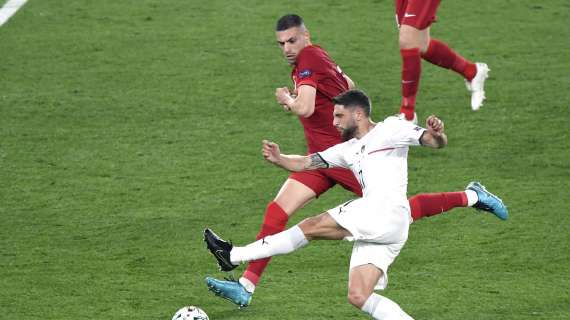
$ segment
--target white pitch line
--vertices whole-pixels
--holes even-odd
[[[9,0],[5,5],[0,8],[0,26],[1,26],[9,20],[11,16],[15,14],[28,0]]]

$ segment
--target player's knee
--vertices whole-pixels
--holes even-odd
[[[429,43],[429,34],[425,34],[424,31],[418,30],[412,27],[402,26],[399,33],[399,45],[400,49],[411,49],[418,48],[421,52],[425,52]]]
[[[305,185],[293,179],[288,179],[282,187],[277,196],[275,197],[274,201],[288,216],[292,216],[297,210],[301,208],[317,196],[314,191]]]
[[[279,206],[280,209],[290,217],[290,216],[294,215],[294,213],[301,207],[294,201],[290,201],[292,200],[288,198],[280,195],[271,203],[274,203]]]
[[[411,49],[418,46],[414,46],[414,42],[410,40],[410,39],[406,37],[400,36],[399,43],[399,48],[402,49]]]
[[[413,32],[408,32],[405,30],[400,30],[399,37],[399,45],[400,49],[407,49],[418,48],[419,46],[419,42],[417,38]]]
[[[359,290],[351,290],[353,289],[349,290],[347,298],[348,298],[349,303],[356,307],[356,308],[361,309],[364,305],[369,296],[369,294],[365,294],[365,293]]]

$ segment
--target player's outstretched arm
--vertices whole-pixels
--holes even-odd
[[[318,154],[311,154],[307,156],[295,155],[287,155],[281,154],[278,144],[267,140],[262,140],[262,154],[267,161],[285,169],[289,171],[300,171],[311,170],[321,168],[327,168],[328,166]]]
[[[427,130],[422,136],[420,140],[422,145],[434,148],[444,148],[447,144],[447,137],[444,131],[444,125],[443,121],[438,118],[434,115],[430,115],[426,120],[426,126]]]
[[[282,105],[285,110],[290,111],[295,114],[302,117],[307,117],[311,116],[314,112],[315,106],[316,92],[316,88],[309,85],[301,85],[297,90],[297,95],[295,96],[292,95],[287,87],[277,88],[275,93],[277,102]]]

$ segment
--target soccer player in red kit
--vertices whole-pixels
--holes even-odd
[[[408,120],[413,120],[417,94],[419,86],[421,71],[421,60],[423,59],[435,65],[452,70],[464,77],[467,88],[471,93],[471,106],[474,111],[480,108],[485,98],[484,83],[490,70],[485,63],[474,63],[466,59],[449,47],[446,43],[430,37],[430,26],[436,19],[436,13],[441,0],[395,0],[396,17],[399,28],[399,44],[402,61],[402,75],[401,79],[402,99],[400,112]]]
[[[293,67],[291,75],[296,89],[292,92],[286,87],[276,88],[276,100],[287,111],[298,115],[303,126],[309,154],[319,152],[342,142],[341,134],[333,124],[334,97],[354,87],[354,83],[334,62],[322,48],[311,43],[309,33],[304,24],[302,18],[297,15],[286,15],[278,20],[276,34],[278,43],[286,59]],[[291,173],[283,185],[274,200],[268,204],[263,222],[257,240],[284,230],[290,216],[311,201],[337,184],[362,197],[361,187],[351,171],[340,168],[333,168]],[[415,195],[409,199],[413,220],[442,213],[456,207],[472,206],[487,211],[493,211],[483,205],[484,197],[491,196],[482,186],[480,192],[468,187],[466,191]],[[207,285],[210,290],[242,307],[249,305],[254,289],[270,259],[251,261],[239,281],[223,281],[207,277]]]

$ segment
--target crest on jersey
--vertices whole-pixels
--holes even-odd
[[[312,74],[311,70],[307,69],[300,71],[299,74],[299,79],[303,79],[311,76]]]

